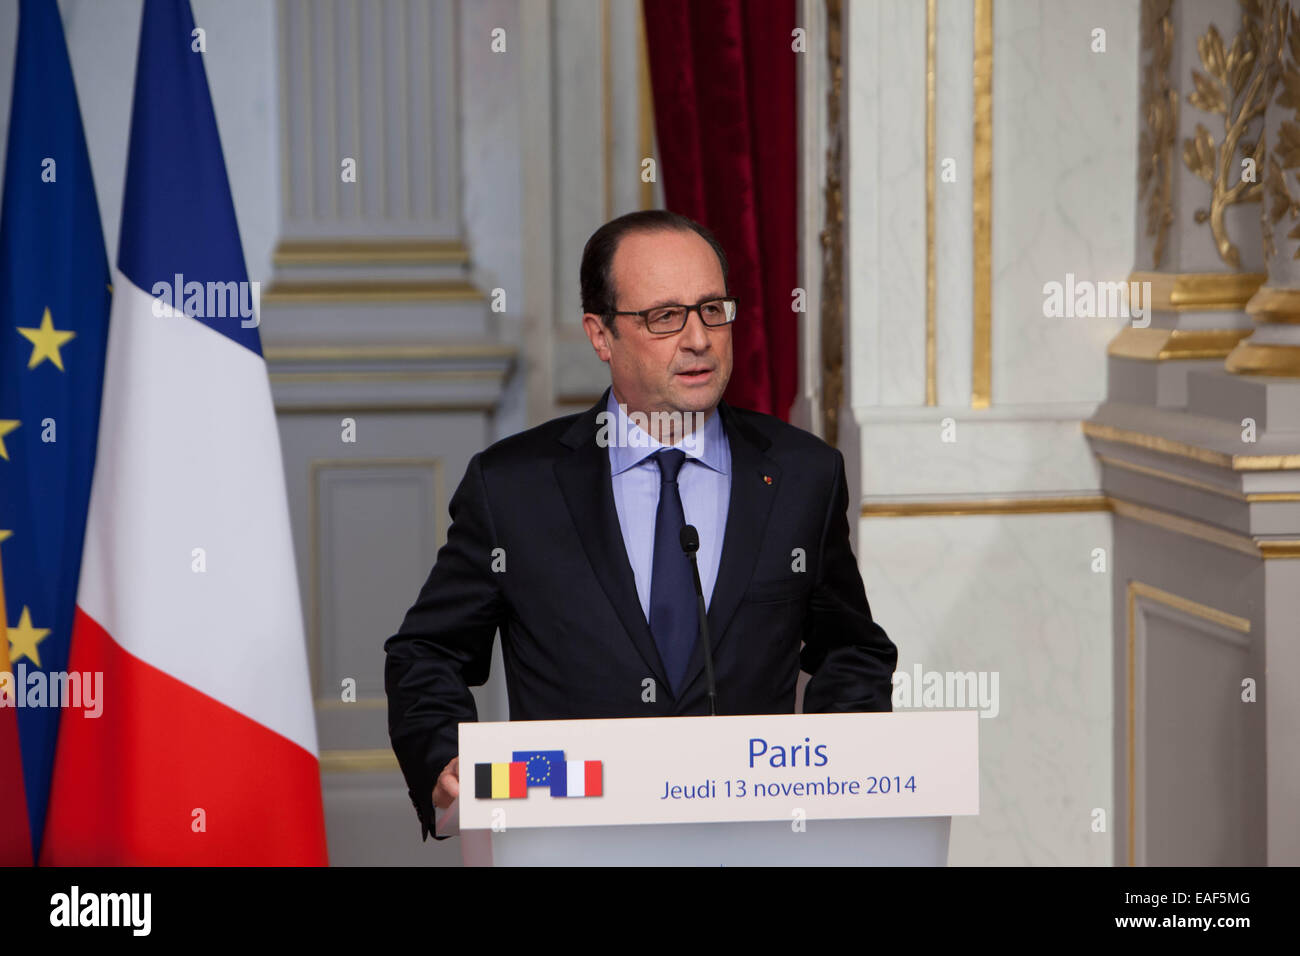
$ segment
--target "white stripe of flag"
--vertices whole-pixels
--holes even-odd
[[[567,777],[566,788],[566,797],[582,797],[586,795],[585,788],[585,771],[586,761],[578,760],[566,760],[566,773]]]

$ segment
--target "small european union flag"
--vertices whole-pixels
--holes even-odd
[[[527,787],[540,786],[551,786],[553,768],[557,765],[562,769],[565,761],[564,750],[556,751],[515,751],[512,755],[513,762],[524,762],[526,766],[526,781]]]

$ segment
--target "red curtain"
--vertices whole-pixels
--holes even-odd
[[[730,403],[787,419],[797,390],[797,316],[792,310],[792,293],[797,283],[796,69],[792,34],[795,24],[795,0],[643,0],[662,180],[667,208],[701,222],[717,236],[729,259],[731,293],[740,299],[740,313],[733,329],[734,370],[725,398]]]

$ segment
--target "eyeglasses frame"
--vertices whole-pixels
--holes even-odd
[[[692,311],[697,313],[706,328],[718,328],[733,324],[739,312],[739,299],[734,296],[713,296],[691,305],[680,303],[669,303],[638,311],[610,311],[605,315],[633,315],[641,318],[649,334],[656,335],[674,335],[684,330]],[[649,327],[649,313],[668,308],[682,308],[686,310],[681,327],[671,331],[655,331]],[[724,322],[712,324],[705,321],[701,310],[703,305],[722,301],[729,301],[733,303],[732,317]]]

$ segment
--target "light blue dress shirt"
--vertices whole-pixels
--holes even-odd
[[[626,418],[611,389],[607,405],[616,423],[608,449],[614,500],[626,552],[633,571],[643,614],[649,619],[655,524],[661,481],[660,468],[651,456],[663,447],[679,447],[687,456],[677,477],[686,521],[698,530],[700,543],[697,558],[702,588],[708,608],[717,576],[729,508],[731,451],[718,411],[714,410],[699,433],[673,446],[665,446]],[[626,435],[626,445],[616,439]]]

